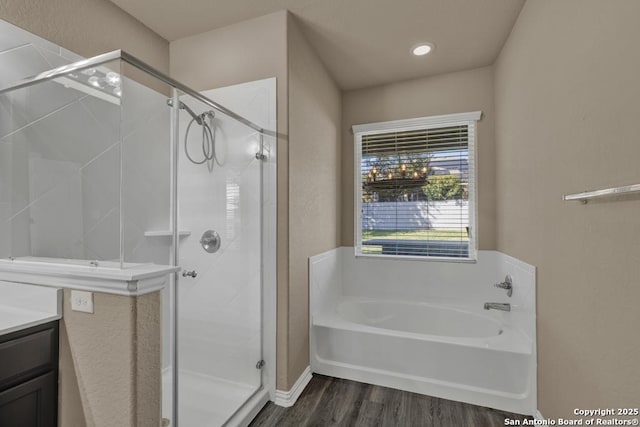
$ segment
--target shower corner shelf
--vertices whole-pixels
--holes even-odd
[[[171,237],[173,236],[173,232],[169,230],[154,230],[150,231],[145,231],[144,234],[145,237]],[[185,230],[180,230],[178,233],[179,237],[186,237],[191,235],[191,231]]]

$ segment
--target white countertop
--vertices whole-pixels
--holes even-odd
[[[11,307],[0,306],[0,335],[3,335],[20,330],[25,329],[42,324],[61,319],[61,315],[34,311],[9,308]]]
[[[13,332],[57,320],[62,317],[62,290],[54,288],[0,281],[0,336]]]

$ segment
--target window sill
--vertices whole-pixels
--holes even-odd
[[[443,257],[412,256],[402,255],[384,255],[366,254],[356,253],[355,256],[356,258],[371,259],[383,259],[387,260],[410,261],[435,262],[462,263],[470,264],[474,264],[477,262],[477,258],[465,258]]]

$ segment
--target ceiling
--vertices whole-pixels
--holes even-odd
[[[171,41],[281,10],[287,9],[299,18],[306,36],[341,89],[353,89],[484,66],[493,63],[517,18],[525,0],[180,0],[110,0],[167,40]],[[410,53],[411,47],[420,42],[435,43],[435,51],[424,57],[415,57]]]

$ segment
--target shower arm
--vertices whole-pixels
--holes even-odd
[[[205,112],[200,115],[195,114],[195,112],[188,106],[184,103],[180,101],[179,102],[179,108],[184,110],[195,120],[198,125],[203,125],[203,120],[205,116],[213,116],[213,113],[210,111]],[[172,107],[173,107],[173,99],[168,99],[166,104]]]

